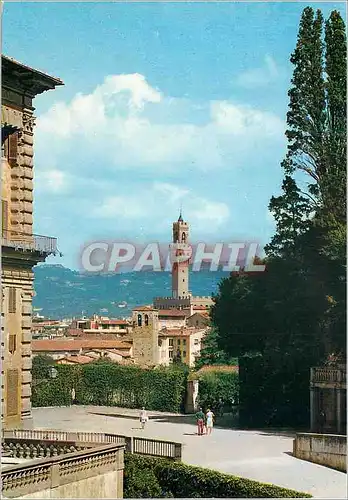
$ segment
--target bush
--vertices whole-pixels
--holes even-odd
[[[176,412],[180,412],[185,395],[187,378],[187,370],[176,367],[160,367],[153,369],[143,369],[137,366],[126,366],[104,361],[81,366],[56,365],[58,372],[57,378],[43,382],[34,381],[34,388],[32,402],[34,406],[46,406],[71,404],[71,392],[74,387],[77,403],[85,405],[119,406],[129,408],[139,408],[144,406],[149,410]]]
[[[35,379],[33,375],[32,392],[32,404],[34,407],[51,406],[67,406],[72,404],[72,390],[76,376],[76,372],[75,367],[67,365],[54,365],[58,372],[56,379],[41,379],[43,378]]]
[[[280,487],[271,484],[261,483],[251,480],[225,474],[215,471],[159,458],[144,457],[125,453],[124,498],[138,498],[150,491],[154,498],[172,497],[177,498],[311,498],[311,495]],[[137,479],[137,474],[144,474],[145,471],[151,471],[151,487],[146,485]]]
[[[205,408],[211,407],[215,408],[220,397],[222,398],[225,404],[225,411],[232,403],[233,400],[235,404],[238,402],[239,394],[239,377],[237,372],[225,372],[213,371],[211,372],[203,373],[199,378],[198,397],[199,405]]]

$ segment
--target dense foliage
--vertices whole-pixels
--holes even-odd
[[[271,198],[269,209],[276,221],[276,233],[266,247],[266,273],[232,275],[221,282],[211,314],[213,323],[218,332],[218,346],[231,356],[239,356],[240,364],[242,414],[251,416],[258,408],[264,424],[293,425],[295,412],[298,426],[308,422],[310,367],[323,363],[333,352],[338,359],[346,357],[346,88],[346,38],[344,22],[337,11],[332,12],[325,24],[321,12],[308,7],[302,13],[296,49],[290,58],[294,68],[289,95],[289,110],[287,116],[287,153],[282,165],[284,176],[281,196]]]
[[[196,360],[195,364],[195,368],[198,370],[204,366],[209,365],[215,365],[230,364],[237,365],[238,363],[237,358],[232,358],[227,355],[223,350],[219,348],[218,343],[218,333],[215,328],[211,328],[204,338],[203,345],[201,350],[200,355]]]
[[[209,408],[213,409],[213,410],[218,408],[219,399],[223,400],[225,411],[229,409],[233,404],[237,404],[239,396],[239,379],[238,372],[209,371],[198,376],[199,381],[198,392],[198,403],[205,410]]]
[[[124,483],[124,498],[231,498],[310,498],[311,495],[283,488],[270,484],[266,484],[214,471],[163,459],[146,457],[125,453]]]
[[[186,390],[187,370],[179,367],[157,368],[149,371],[136,366],[124,366],[104,361],[81,366],[56,365],[59,374],[55,379],[40,381],[34,380],[32,401],[34,406],[66,405],[71,403],[73,388],[75,392],[76,404],[93,405],[120,406],[128,408],[139,408],[144,406],[149,410],[181,412]]]

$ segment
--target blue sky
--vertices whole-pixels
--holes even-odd
[[[267,208],[270,197],[279,192],[282,176],[280,164],[285,152],[284,132],[291,70],[289,57],[295,46],[300,15],[306,4],[321,9],[325,15],[335,8],[344,12],[345,3],[210,3],[5,3],[3,18],[3,52],[24,63],[62,79],[65,86],[38,96],[35,101],[37,121],[35,151],[35,232],[58,237],[64,257],[52,261],[77,269],[80,249],[86,242],[95,240],[168,241],[171,235],[171,226],[182,204],[184,217],[191,223],[192,238],[197,241],[232,241],[243,239],[266,243],[275,228]]]

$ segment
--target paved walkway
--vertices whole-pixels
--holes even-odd
[[[230,429],[215,428],[211,436],[197,437],[193,418],[189,416],[154,412],[149,412],[150,419],[143,432],[140,428],[137,411],[117,408],[73,406],[73,407],[39,408],[33,410],[34,428],[63,430],[105,432],[164,439],[183,443],[183,461],[190,464],[206,467],[228,473],[309,493],[316,498],[347,498],[347,475],[331,469],[294,458],[289,454],[292,450],[293,436],[288,433],[260,431],[245,431]]]

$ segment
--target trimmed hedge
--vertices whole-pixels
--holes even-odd
[[[153,369],[143,369],[137,366],[125,366],[110,362],[101,361],[82,366],[55,365],[58,372],[57,378],[50,380],[33,380],[33,389],[32,402],[33,406],[71,405],[72,389],[75,388],[76,403],[84,405],[118,406],[128,408],[139,408],[144,406],[149,410],[173,412],[181,412],[184,400],[187,382],[187,371],[176,366],[168,367],[160,367]]]
[[[125,453],[124,486],[124,498],[243,498],[311,498],[311,495],[273,485],[225,474],[215,471],[159,458],[146,457]]]

